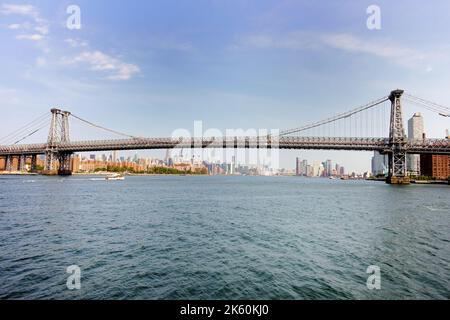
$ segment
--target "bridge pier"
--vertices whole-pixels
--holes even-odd
[[[46,157],[45,164],[45,168],[42,174],[45,175],[51,175],[49,176],[56,175],[65,176],[72,175],[71,164],[71,159],[72,153],[60,153],[52,151],[47,151],[45,155]]]
[[[57,169],[57,159],[56,152],[55,152],[52,150],[47,150],[45,153],[45,160],[44,169],[42,173],[44,175],[56,175],[58,174]]]
[[[32,155],[31,158],[31,171],[32,173],[36,173],[37,171],[37,155]]]
[[[18,158],[18,171],[22,173],[25,173],[27,171],[26,168],[26,156],[24,155],[20,155]]]
[[[7,171],[11,172],[12,170],[12,157],[11,155],[7,155],[6,157],[5,164],[5,171]]]
[[[58,175],[63,176],[72,175],[71,164],[71,158],[72,154],[70,153],[59,153],[58,155],[59,167],[58,171]]]

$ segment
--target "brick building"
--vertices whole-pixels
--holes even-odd
[[[444,180],[450,177],[450,156],[446,155],[430,155],[426,154],[420,156],[420,163],[421,175],[426,176],[434,177],[437,179],[442,179]]]

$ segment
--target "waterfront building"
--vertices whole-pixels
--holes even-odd
[[[408,119],[408,140],[416,140],[423,139],[424,135],[424,122],[421,113],[415,113],[412,118]],[[407,158],[407,168],[411,175],[415,175],[416,176],[420,175],[420,155],[413,154],[409,154]]]
[[[325,166],[325,175],[329,177],[330,176],[332,175],[332,162],[329,158],[327,161],[326,159]]]
[[[441,179],[446,180],[450,175],[450,156],[446,155],[438,155],[424,154],[420,156],[420,165],[421,175],[426,176],[433,177],[437,179]]]
[[[296,158],[296,172],[295,172],[297,176],[307,176],[307,169],[308,163],[307,165],[307,160],[301,160],[300,158]]]
[[[372,169],[372,173],[374,176],[381,175],[386,175],[388,171],[388,166],[389,164],[388,159],[388,155],[384,155],[380,154],[377,150],[376,152],[375,150],[371,165]]]

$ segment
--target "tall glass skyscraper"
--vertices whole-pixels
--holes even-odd
[[[424,122],[421,113],[415,113],[412,118],[408,119],[408,140],[418,140],[423,139],[424,129]],[[411,175],[420,175],[420,155],[410,154],[412,155],[408,155],[407,162],[407,168]]]

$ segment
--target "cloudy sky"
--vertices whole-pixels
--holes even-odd
[[[443,0],[430,3],[418,0],[380,1],[203,0],[99,1],[0,1],[0,138],[46,112],[53,106],[59,106],[96,123],[134,135],[147,136],[170,136],[178,127],[193,130],[194,120],[202,120],[204,128],[217,128],[224,131],[228,128],[257,128],[280,129],[295,127],[343,112],[388,94],[391,89],[402,88],[412,94],[450,106],[450,2]],[[293,151],[284,151],[282,155],[282,167],[293,167],[296,156],[313,160],[333,159],[352,170],[362,171],[370,168],[370,153]],[[425,114],[425,125],[428,136],[443,137],[445,129],[450,127],[449,120]],[[368,5],[377,4],[381,10],[381,30],[369,30],[366,25]],[[81,29],[67,29],[67,8],[74,3],[81,9]],[[43,132],[27,141],[44,141],[47,133]],[[88,131],[78,132],[74,130],[73,139],[87,135]],[[405,108],[407,118],[417,110]]]

